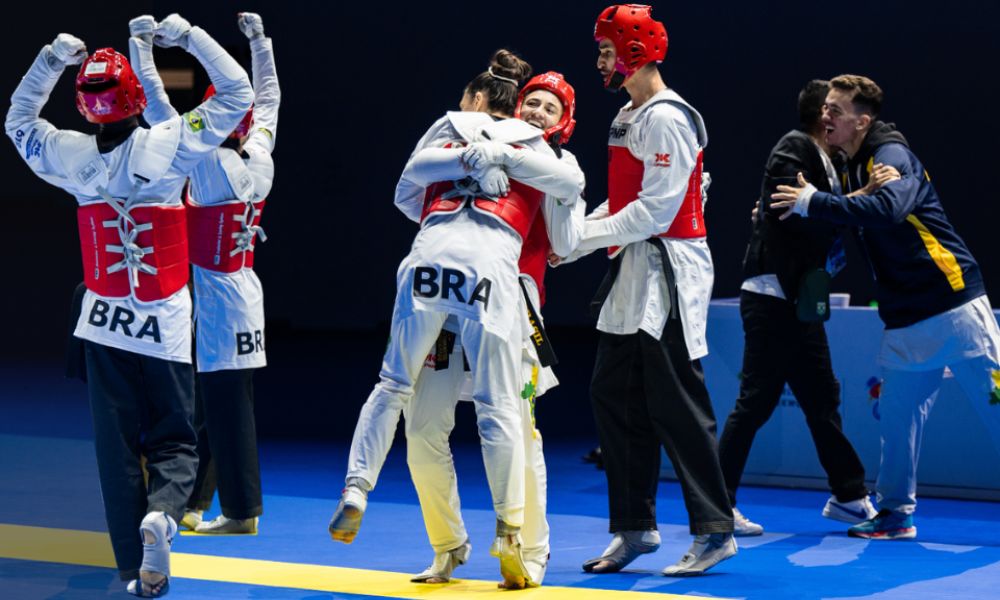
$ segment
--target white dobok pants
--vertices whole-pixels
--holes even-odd
[[[462,341],[458,339],[446,369],[436,370],[430,366],[424,367],[417,383],[414,399],[404,411],[406,421],[407,457],[412,479],[418,494],[430,544],[437,554],[460,547],[468,537],[461,513],[456,473],[449,444],[449,436],[455,424],[455,406],[460,399],[467,399],[472,387],[472,378],[464,371]],[[525,454],[525,502],[524,521],[521,532],[524,559],[544,562],[549,553],[549,529],[546,517],[546,497],[547,479],[541,435],[534,426],[533,411],[539,368],[532,355],[526,349],[520,356],[522,392],[519,396],[520,434]],[[477,416],[481,421],[481,403],[476,403]]]
[[[513,327],[507,339],[486,332],[477,321],[459,318],[459,330],[472,376],[472,395],[477,411],[477,421],[487,475],[497,518],[512,526],[523,526],[525,489],[524,466],[525,459],[520,405],[522,336],[520,327]],[[362,477],[374,487],[390,447],[400,414],[413,401],[414,389],[428,353],[432,350],[448,313],[417,310],[403,319],[394,314],[389,343],[385,353],[379,381],[362,408],[352,441],[347,477]]]

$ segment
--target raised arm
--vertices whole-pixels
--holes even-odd
[[[153,37],[157,24],[154,18],[148,14],[132,19],[129,23],[130,38],[129,42],[130,62],[143,87],[147,101],[143,116],[147,123],[155,125],[175,117],[179,114],[170,103],[160,76],[156,68],[153,56]]]
[[[154,43],[162,47],[178,46],[189,52],[202,64],[217,92],[190,112],[182,115],[183,125],[178,155],[182,170],[190,170],[202,156],[222,143],[234,129],[252,105],[253,91],[247,74],[225,50],[203,30],[176,14],[172,14],[158,24],[153,37]]]
[[[254,124],[247,140],[244,144],[244,149],[249,153],[259,150],[273,152],[277,129],[278,113],[281,97],[274,59],[272,40],[265,36],[261,17],[255,13],[240,13],[238,23],[240,28],[250,41],[254,95],[254,104],[253,108]]]
[[[65,174],[58,162],[57,153],[52,151],[59,135],[84,135],[73,132],[63,132],[39,116],[52,91],[67,65],[80,64],[87,56],[86,47],[80,39],[68,34],[59,34],[52,43],[43,47],[28,71],[16,88],[11,98],[11,105],[6,115],[5,128],[6,133],[14,143],[20,156],[36,174],[56,185]]]

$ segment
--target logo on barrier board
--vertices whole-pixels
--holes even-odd
[[[880,420],[879,403],[881,392],[882,380],[875,376],[868,378],[866,385],[868,389],[869,400],[872,405],[872,414],[875,420]]]

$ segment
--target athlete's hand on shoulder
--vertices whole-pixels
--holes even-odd
[[[51,53],[55,60],[64,65],[74,65],[82,63],[86,58],[88,54],[84,42],[78,38],[70,34],[64,33],[59,33],[50,46]]]
[[[259,14],[250,12],[238,13],[238,27],[249,40],[264,38],[264,30],[262,20]]]
[[[187,49],[188,36],[192,27],[189,21],[188,21],[175,12],[167,17],[157,25],[154,34],[154,42],[157,46],[164,47],[172,47],[177,46]]]
[[[138,38],[147,43],[152,43],[154,33],[157,27],[155,19],[150,15],[143,15],[129,20],[129,31],[131,36]]]

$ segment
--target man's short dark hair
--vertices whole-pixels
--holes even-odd
[[[826,80],[815,79],[808,82],[800,92],[798,96],[798,111],[800,124],[807,130],[811,130],[816,127],[822,114],[822,108],[830,88],[830,82]]]
[[[883,99],[883,93],[880,87],[868,77],[850,74],[834,77],[829,84],[834,88],[846,92],[853,92],[852,101],[856,108],[875,117],[879,115]]]

